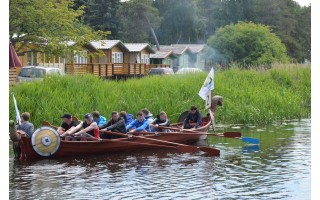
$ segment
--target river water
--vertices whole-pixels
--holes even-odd
[[[265,127],[243,126],[239,125],[227,126],[218,125],[216,132],[231,131],[241,131],[244,137],[251,137],[260,139],[260,146],[245,143],[238,139],[223,138],[211,136],[208,141],[210,145],[221,150],[221,157],[212,157],[202,153],[191,154],[178,152],[174,150],[157,150],[78,158],[54,160],[50,159],[23,163],[14,160],[11,148],[10,147],[9,172],[9,199],[129,199],[289,199],[306,200],[311,198],[311,119],[303,119],[283,122]]]

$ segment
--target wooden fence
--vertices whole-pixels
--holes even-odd
[[[151,68],[156,68],[163,67],[167,68],[171,66],[170,65],[158,64],[150,64],[134,63],[136,64],[130,63],[107,63],[101,64],[97,63],[94,63],[90,64],[65,64],[65,73],[68,74],[76,74],[80,75],[85,74],[93,74],[100,77],[104,78],[125,77],[138,77],[142,76],[147,75]]]
[[[17,75],[16,74],[16,68],[10,68],[9,71],[9,84],[10,86],[15,84],[16,82]]]

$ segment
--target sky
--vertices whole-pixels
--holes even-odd
[[[311,0],[294,0],[297,2],[302,6],[308,6],[311,2]]]

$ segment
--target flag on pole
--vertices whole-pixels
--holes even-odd
[[[212,67],[204,82],[198,94],[199,94],[200,97],[204,100],[206,100],[208,92],[214,89],[214,70]]]
[[[16,120],[17,124],[21,125],[21,120],[20,115],[17,104],[14,94],[15,93],[12,93],[13,97],[14,104],[16,113]]]

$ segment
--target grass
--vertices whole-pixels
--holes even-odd
[[[91,75],[79,76],[67,76],[63,77],[53,76],[47,77],[42,81],[38,81],[17,85],[10,88],[10,119],[15,119],[15,112],[11,92],[14,91],[20,112],[28,111],[31,115],[31,120],[38,128],[43,120],[47,120],[55,124],[60,124],[63,113],[70,113],[82,119],[85,113],[97,110],[103,115],[109,118],[111,112],[124,110],[135,115],[140,110],[146,107],[155,115],[162,110],[166,111],[172,122],[176,121],[181,112],[189,109],[192,104],[201,109],[204,109],[204,101],[199,97],[198,93],[207,73],[167,76],[157,76],[121,81],[102,80]],[[267,71],[261,70],[240,70],[235,68],[225,71],[215,72],[215,89],[212,95],[221,95],[224,99],[224,105],[219,107],[216,119],[218,123],[240,123],[267,124],[277,120],[308,117],[311,111],[311,68],[298,66],[280,66]]]

